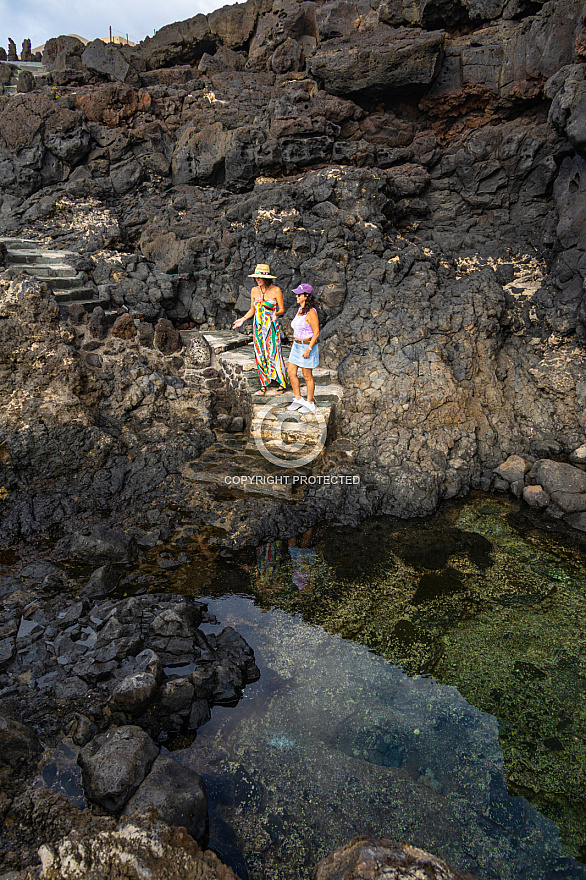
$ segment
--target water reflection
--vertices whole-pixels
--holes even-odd
[[[584,539],[562,526],[527,514],[516,503],[479,497],[453,507],[427,521],[414,524],[381,517],[356,528],[327,529],[317,540],[305,570],[312,588],[298,589],[299,573],[285,541],[271,547],[271,570],[262,579],[251,578],[251,587],[261,608],[276,606],[369,647],[409,673],[432,673],[442,683],[455,685],[470,704],[498,717],[509,791],[523,795],[559,825],[567,852],[586,859],[586,548]]]
[[[200,729],[194,745],[175,756],[204,776],[210,796],[210,842],[241,875],[253,878],[310,878],[315,862],[350,838],[365,834],[408,840],[483,878],[538,880],[542,878],[586,878],[586,869],[563,854],[556,826],[533,809],[524,798],[508,796],[496,719],[468,704],[454,687],[442,686],[429,676],[409,676],[369,651],[275,607],[264,612],[248,598],[230,597],[210,602],[210,609],[225,624],[233,625],[252,645],[262,672],[260,681],[247,689],[237,709],[214,708],[211,722]],[[283,595],[289,590],[302,594],[292,576],[287,584],[284,571],[297,563],[283,553],[278,571]],[[311,576],[318,586],[315,570],[322,562],[316,557]]]

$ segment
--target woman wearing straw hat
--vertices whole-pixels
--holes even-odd
[[[240,327],[245,321],[254,316],[253,329],[253,338],[257,367],[261,384],[260,393],[265,394],[271,380],[275,380],[280,386],[275,393],[282,394],[286,389],[287,381],[284,363],[281,351],[281,337],[278,319],[285,311],[282,290],[272,282],[277,278],[270,273],[270,267],[266,264],[257,264],[253,274],[248,276],[255,279],[257,285],[251,289],[251,307],[245,315],[233,323],[233,329]]]

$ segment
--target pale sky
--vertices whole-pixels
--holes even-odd
[[[9,36],[15,40],[19,56],[23,39],[30,38],[33,48],[40,45],[50,38],[63,34],[76,33],[88,39],[107,36],[111,25],[113,34],[127,35],[134,43],[153,34],[154,30],[172,22],[188,18],[201,12],[206,13],[236,0],[148,0],[62,0],[0,0],[0,45],[7,49]]]

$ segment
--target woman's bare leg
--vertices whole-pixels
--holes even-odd
[[[313,402],[314,391],[315,387],[315,381],[312,374],[312,369],[308,368],[302,368],[302,372],[307,386],[307,399],[309,403]]]
[[[300,384],[297,373],[298,371],[298,367],[290,362],[288,364],[287,370],[289,378],[295,398],[298,399],[301,397],[300,388]]]

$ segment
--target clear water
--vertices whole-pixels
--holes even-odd
[[[425,522],[403,523],[387,518],[370,521],[358,529],[338,528],[259,548],[256,557],[219,563],[216,576],[203,585],[196,561],[171,588],[206,596],[219,620],[238,629],[254,648],[262,674],[235,710],[217,707],[193,744],[174,755],[205,777],[210,798],[210,843],[244,878],[310,878],[315,862],[353,837],[366,834],[410,841],[483,878],[586,878],[586,868],[572,857],[585,853],[586,723],[585,689],[586,547],[561,526],[551,526],[525,515],[515,503],[476,497]]]

